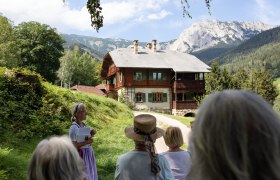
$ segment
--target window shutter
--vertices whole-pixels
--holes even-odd
[[[148,93],[148,102],[153,102],[153,94],[152,93]]]
[[[146,102],[146,94],[144,93],[142,93],[142,98],[143,102]]]
[[[163,102],[167,102],[167,93],[163,93],[163,99],[162,97],[163,101]]]

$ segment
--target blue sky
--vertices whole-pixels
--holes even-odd
[[[0,12],[11,20],[16,25],[21,22],[26,21],[36,21],[47,24],[56,29],[61,33],[85,35],[106,38],[122,38],[132,40],[137,39],[141,41],[149,41],[156,39],[161,42],[178,38],[179,34],[193,23],[202,19],[216,19],[222,21],[252,21],[263,22],[267,24],[280,25],[280,0],[212,0],[211,5],[211,15],[209,15],[203,0],[189,0],[190,9],[190,13],[194,18],[182,17],[182,8],[179,0],[101,0],[101,6],[103,7],[104,23],[104,27],[97,33],[90,25],[90,16],[87,11],[86,6],[86,0],[65,0],[65,4],[62,0],[0,0]]]

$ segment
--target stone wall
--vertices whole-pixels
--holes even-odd
[[[176,109],[172,109],[172,115],[179,116],[184,116],[188,113],[192,113],[196,114],[197,113],[197,109],[179,109],[181,110]]]

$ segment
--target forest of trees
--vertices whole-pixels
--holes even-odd
[[[264,67],[266,70],[270,71],[273,77],[273,78],[280,77],[280,43],[272,43],[263,46],[259,48],[254,51],[246,52],[231,54],[222,58],[216,60],[220,63],[218,64],[223,64],[227,67],[234,70],[239,69],[243,67],[249,68],[260,68]]]
[[[63,45],[64,41],[62,37],[57,33],[56,29],[52,28],[48,25],[35,22],[23,22],[16,26],[7,18],[3,16],[0,16],[0,66],[11,68],[25,68],[37,72],[45,79],[50,82],[68,87],[69,87],[75,84],[93,85],[94,86],[100,84],[100,77],[99,73],[101,66],[89,53],[85,52],[81,53],[78,47],[71,50],[64,51]]]
[[[211,72],[206,75],[206,94],[209,94],[215,91],[219,91],[225,89],[243,89],[255,92],[263,97],[271,104],[273,104],[278,94],[277,88],[273,85],[273,79],[271,73],[264,68],[253,68],[253,67],[249,69],[245,67],[244,68],[240,68],[234,71],[230,71],[225,67],[222,68],[215,62],[211,64]]]

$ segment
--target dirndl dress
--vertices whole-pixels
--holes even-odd
[[[80,155],[84,161],[85,165],[85,170],[87,178],[85,179],[90,180],[98,180],[97,170],[95,157],[94,155],[94,151],[91,146],[91,145],[88,144],[80,148],[78,151]],[[77,139],[78,128],[80,128],[79,124],[75,122],[73,122],[69,130],[69,136],[72,141],[76,142],[77,141],[76,137]],[[84,126],[85,127],[86,127],[85,123]]]

